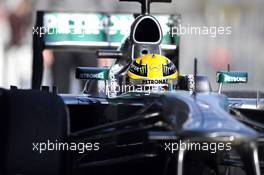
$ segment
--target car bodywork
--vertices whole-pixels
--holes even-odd
[[[244,106],[248,104],[254,105],[254,101],[246,98],[230,98],[220,93],[212,92],[208,80],[204,76],[199,76],[195,74],[180,77],[178,90],[162,93],[131,92],[125,93],[117,93],[111,90],[106,96],[90,95],[87,87],[85,94],[77,95],[59,95],[68,109],[69,123],[65,124],[69,130],[67,137],[67,142],[85,142],[100,143],[100,150],[88,152],[83,154],[75,153],[62,153],[69,157],[66,170],[68,174],[159,174],[232,174],[250,174],[260,175],[263,167],[263,132],[264,128],[262,122],[263,111],[259,108],[249,109]],[[117,50],[98,51],[98,57],[116,59],[115,63],[109,68],[77,68],[76,77],[80,79],[103,80],[105,87],[110,84],[119,85],[124,82],[126,70],[133,59],[139,56],[144,52],[162,54],[162,29],[157,19],[149,14],[150,1],[142,1],[142,12],[132,24],[129,37],[125,39],[121,46]],[[33,88],[39,89],[41,84],[42,68],[42,50],[46,48],[86,48],[98,47],[90,43],[77,43],[58,42],[54,43],[45,41],[45,37],[41,38],[34,34],[34,46]],[[175,145],[188,144],[207,144],[207,150],[197,149],[184,149]],[[211,152],[210,145],[219,145],[230,144],[231,149],[224,149]],[[43,26],[43,17],[46,12],[38,12],[36,27]],[[175,43],[174,52],[178,56],[179,43]],[[178,58],[173,62],[178,66]],[[257,99],[259,103],[257,107],[261,106],[261,100]],[[99,75],[95,77],[87,76],[92,74]],[[112,47],[108,43],[105,48]],[[107,71],[99,77],[100,73]],[[193,88],[191,83],[196,83]]]

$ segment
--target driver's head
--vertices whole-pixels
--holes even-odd
[[[177,69],[173,62],[164,56],[156,54],[145,54],[135,59],[130,66],[128,72],[128,82],[130,85],[137,86],[141,86],[145,89],[142,90],[147,90],[151,89],[153,91],[163,91],[172,90],[177,83],[178,75]]]

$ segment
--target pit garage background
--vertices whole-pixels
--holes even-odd
[[[215,37],[208,35],[182,35],[180,41],[180,55],[179,66],[182,74],[193,73],[193,57],[197,57],[199,62],[198,69],[199,73],[207,75],[212,84],[214,90],[218,89],[215,79],[216,71],[220,69],[226,69],[228,63],[231,65],[231,70],[241,70],[249,72],[249,80],[248,84],[239,86],[240,90],[260,90],[264,91],[263,67],[264,63],[264,1],[260,0],[224,0],[220,1],[214,0],[173,0],[173,4],[152,4],[152,13],[181,14],[181,24],[184,26],[196,26],[201,27],[222,26],[224,27],[231,26],[232,35],[219,35]],[[0,86],[8,88],[11,85],[15,85],[21,88],[30,88],[31,84],[32,68],[32,28],[36,19],[36,10],[86,12],[127,13],[132,14],[136,12],[140,12],[140,8],[139,4],[133,3],[120,3],[116,0],[49,0],[45,1],[37,0],[2,0],[0,3],[0,30],[1,34],[0,43]],[[68,52],[63,55],[45,49],[43,53],[45,64],[45,68],[43,85],[53,85],[55,82],[59,87],[59,91],[63,93],[78,93],[82,87],[74,78],[73,72],[75,66],[80,66],[104,64],[110,64],[106,62],[102,63],[97,63],[96,59],[86,59],[92,57],[92,54],[75,55],[69,57]],[[56,83],[56,77],[70,77],[66,84],[66,88],[60,88],[60,83]],[[73,69],[66,75],[61,71],[67,64],[71,64],[67,66]],[[238,88],[231,85],[224,88],[229,89]],[[69,59],[73,60],[66,63],[65,59]]]

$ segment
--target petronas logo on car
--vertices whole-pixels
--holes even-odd
[[[80,77],[84,79],[99,79],[97,78],[102,79],[104,78],[104,75],[99,73],[100,74],[93,74],[83,73],[85,74],[81,74]]]
[[[247,72],[237,71],[218,71],[217,74],[217,82],[220,83],[247,83],[248,78],[248,74]]]
[[[247,82],[247,79],[244,77],[235,77],[225,76],[224,79],[225,82]]]
[[[142,83],[145,84],[167,84],[168,83],[168,79],[156,80],[158,79],[154,80],[143,80]]]

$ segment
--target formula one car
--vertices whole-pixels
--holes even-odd
[[[20,90],[12,86],[10,90],[1,89],[0,94],[1,117],[0,174],[70,174],[74,175],[87,174],[161,174],[166,175],[175,174],[179,175],[198,174],[204,175],[225,174],[238,174],[259,175],[263,174],[264,162],[264,150],[263,146],[264,134],[262,99],[258,95],[256,107],[253,108],[253,100],[241,96],[230,98],[220,93],[222,85],[228,83],[247,83],[247,72],[226,70],[217,72],[217,80],[220,84],[219,93],[213,92],[207,78],[197,74],[197,59],[194,60],[194,74],[179,75],[179,42],[170,38],[166,44],[158,17],[150,15],[150,2],[171,2],[171,0],[133,0],[140,2],[142,6],[142,13],[132,21],[129,36],[125,38],[119,47],[116,38],[110,35],[111,27],[104,30],[94,31],[88,34],[81,29],[79,34],[60,33],[56,28],[61,27],[59,20],[63,20],[65,25],[65,17],[70,18],[69,25],[85,24],[85,19],[91,20],[93,15],[46,12],[38,12],[35,29],[39,29],[38,35],[34,35],[33,86],[33,90]],[[87,81],[83,94],[78,95],[62,94],[58,95],[56,87],[50,93],[48,87],[43,86],[40,91],[43,67],[42,52],[45,48],[54,49],[96,49],[100,47],[106,49],[97,51],[98,58],[107,58],[116,60],[111,67],[77,67],[76,72],[76,78]],[[112,18],[105,14],[97,14],[101,20],[105,16],[104,23],[109,24]],[[98,89],[97,93],[90,91],[95,85]],[[44,36],[39,35],[46,25]],[[168,19],[176,19],[171,14]],[[118,31],[119,38],[122,33]],[[77,37],[81,34],[83,38]]]

